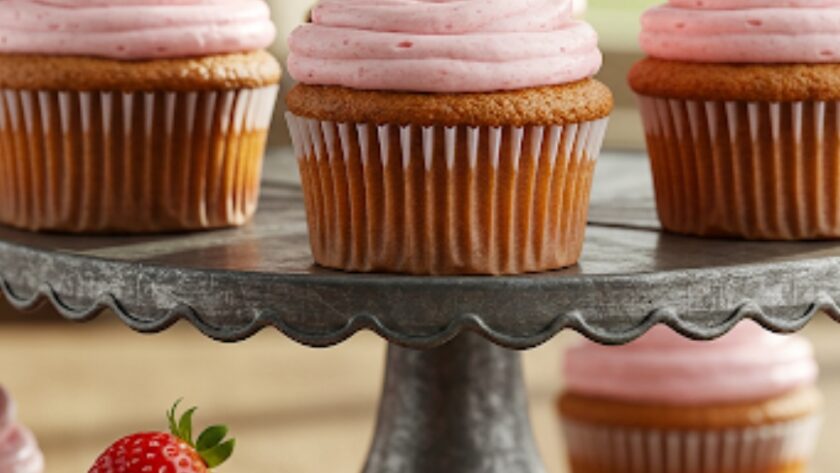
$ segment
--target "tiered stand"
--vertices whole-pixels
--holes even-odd
[[[30,309],[46,299],[70,320],[85,321],[110,308],[130,327],[143,332],[158,332],[184,318],[208,336],[224,342],[238,342],[266,327],[275,327],[298,342],[315,347],[330,347],[367,328],[390,342],[386,378],[375,439],[364,471],[370,473],[533,473],[545,471],[532,438],[518,352],[545,343],[562,330],[573,329],[601,343],[620,344],[640,336],[656,323],[665,323],[688,336],[702,340],[720,336],[743,318],[753,318],[769,329],[780,332],[796,332],[821,310],[840,320],[836,299],[840,294],[840,243],[757,243],[687,238],[660,233],[656,220],[645,158],[639,155],[606,155],[599,166],[584,258],[578,267],[548,274],[517,277],[421,277],[346,274],[313,268],[308,249],[304,211],[291,155],[282,151],[267,168],[262,206],[254,223],[240,230],[153,237],[73,237],[0,230],[0,286],[7,297],[17,308]]]

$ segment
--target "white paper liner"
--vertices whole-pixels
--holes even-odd
[[[754,239],[815,239],[840,237],[840,102],[796,102],[790,103],[678,100],[641,96],[640,106],[647,137],[657,195],[657,204],[663,226],[672,231],[704,236],[737,236]]]
[[[760,473],[776,471],[783,466],[805,465],[812,457],[822,423],[820,416],[811,416],[806,418],[778,424],[721,430],[662,430],[602,425],[564,419],[562,425],[571,462],[582,470],[604,473]]]
[[[479,151],[478,146],[481,134],[487,134],[491,149],[490,156],[494,167],[498,167],[502,152],[501,143],[506,127],[434,127],[333,123],[298,117],[288,112],[286,116],[292,135],[295,154],[299,158],[318,160],[332,158],[326,149],[325,142],[336,138],[342,139],[342,145],[350,144],[348,137],[352,132],[358,135],[363,151],[369,151],[369,129],[373,127],[380,138],[389,135],[391,129],[399,129],[401,149],[399,155],[404,167],[408,167],[413,156],[410,149],[413,133],[421,134],[423,139],[425,169],[430,169],[433,161],[434,140],[442,128],[445,139],[444,153],[448,168],[453,168],[456,155],[458,128],[466,128],[467,134],[469,163],[471,168],[476,168]],[[561,157],[565,159],[598,159],[608,123],[608,118],[595,121],[565,126],[537,126],[529,127],[532,131],[529,149],[522,145],[526,126],[509,128],[515,141],[511,146],[513,165],[517,170],[521,161],[528,152],[536,156],[546,144],[557,152],[548,154],[552,167],[556,165],[556,160]],[[394,153],[380,152],[379,157],[382,164],[387,166],[387,160]],[[337,138],[331,129],[336,127],[340,130]],[[388,141],[380,139],[380,145],[387,146]],[[369,153],[363,152],[362,156],[366,161]],[[348,154],[342,154],[337,158],[346,158]]]
[[[279,86],[271,86],[255,89],[190,92],[34,91],[0,90],[0,222],[35,230],[52,230],[76,232],[135,231],[140,232],[193,229],[243,224],[255,210],[265,142]]]
[[[325,266],[353,271],[384,271],[423,274],[510,274],[547,270],[575,264],[580,255],[587,214],[592,171],[607,128],[607,119],[565,126],[493,127],[402,126],[324,122],[288,114],[287,119],[302,173],[315,261]]]

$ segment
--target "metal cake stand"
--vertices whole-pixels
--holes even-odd
[[[142,332],[158,332],[185,318],[210,338],[236,343],[266,327],[275,327],[299,343],[317,347],[335,346],[363,328],[374,331],[390,342],[385,383],[376,434],[364,472],[371,473],[511,473],[544,471],[532,437],[518,351],[543,344],[564,329],[573,329],[600,343],[621,344],[638,337],[656,323],[665,323],[693,339],[709,339],[722,335],[743,318],[752,318],[773,331],[794,332],[822,310],[840,321],[836,299],[840,294],[840,243],[757,243],[687,238],[660,233],[655,215],[646,161],[642,155],[606,155],[599,165],[584,256],[578,266],[554,273],[516,277],[425,277],[343,274],[313,267],[308,247],[304,212],[292,156],[282,152],[269,160],[261,208],[254,222],[243,229],[151,237],[80,237],[31,234],[0,228],[0,285],[7,298],[19,309],[31,309],[46,299],[70,320],[85,321],[110,308],[129,326]]]

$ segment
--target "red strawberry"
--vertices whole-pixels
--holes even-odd
[[[235,439],[224,440],[228,432],[228,427],[220,425],[210,427],[201,433],[194,444],[192,440],[192,417],[196,410],[195,406],[187,410],[176,423],[176,413],[180,400],[167,413],[170,433],[156,432],[135,434],[122,438],[109,447],[97,460],[88,473],[206,473],[211,469],[221,464],[231,456],[235,445]]]

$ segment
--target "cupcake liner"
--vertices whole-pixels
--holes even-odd
[[[360,272],[382,271],[421,274],[513,274],[554,269],[577,263],[582,247],[593,171],[607,125],[607,119],[565,126],[495,127],[408,126],[336,123],[299,117],[289,113],[287,117],[301,171],[313,252],[316,262],[327,267]]]
[[[815,448],[821,424],[820,416],[809,417],[783,423],[722,430],[663,430],[594,424],[567,419],[562,422],[573,473],[804,473]]]
[[[28,229],[74,232],[146,232],[224,227],[244,223],[255,211],[267,132],[279,86],[251,89],[191,92],[37,91],[0,90],[0,222]]]
[[[796,102],[788,103],[678,100],[641,96],[640,102],[656,189],[659,215],[664,228],[674,232],[704,236],[734,236],[752,239],[787,240],[838,238],[840,234],[840,102]]]

